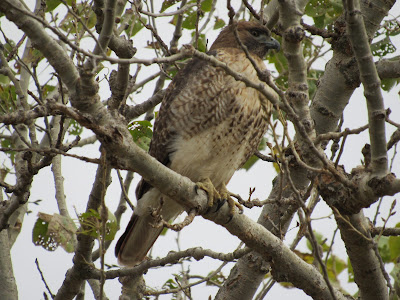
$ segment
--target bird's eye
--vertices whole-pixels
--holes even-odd
[[[259,37],[260,33],[259,31],[255,30],[251,30],[250,33],[255,37]]]

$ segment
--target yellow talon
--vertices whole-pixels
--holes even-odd
[[[207,193],[208,197],[208,206],[211,207],[214,205],[215,199],[218,200],[222,199],[221,198],[220,195],[209,178],[205,178],[198,182],[196,184],[197,189],[201,189],[205,191]]]
[[[227,189],[225,185],[224,184],[220,191],[220,195],[222,196],[222,199],[226,199],[230,208],[230,214],[232,217],[235,211],[235,207],[237,207],[239,210],[239,214],[243,213],[243,206],[232,198],[231,195],[231,194]]]
[[[231,194],[227,189],[225,185],[223,185],[220,191],[217,191],[217,190],[209,178],[206,178],[201,180],[201,181],[196,183],[196,188],[204,190],[207,193],[208,197],[208,206],[209,208],[213,207],[216,202],[215,200],[219,201],[218,202],[226,200],[228,203],[229,208],[230,206],[230,215],[233,216],[236,206],[239,210],[239,213],[243,213],[243,206],[234,200],[231,196]]]

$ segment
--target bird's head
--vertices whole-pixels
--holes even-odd
[[[242,44],[246,46],[250,53],[258,56],[263,59],[267,53],[271,49],[275,49],[279,51],[280,47],[279,42],[272,37],[270,31],[266,27],[259,23],[254,21],[240,21],[236,23],[226,26],[221,32],[209,50],[213,50],[219,48],[228,48],[226,47],[242,48],[238,42],[234,32],[235,28],[238,34],[238,36]]]

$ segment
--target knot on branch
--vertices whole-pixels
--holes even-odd
[[[99,101],[99,97],[98,92],[99,88],[98,84],[94,79],[94,75],[91,71],[80,69],[80,77],[76,83],[76,87],[71,96],[70,100],[73,107],[83,112],[88,111],[95,103]]]
[[[288,90],[286,93],[288,100],[293,103],[293,102],[297,102],[300,103],[306,101],[308,101],[308,96],[307,89],[305,90],[302,89],[303,87],[300,88],[295,90]]]
[[[370,179],[367,183],[368,186],[373,190],[376,197],[381,197],[387,195],[388,195],[388,191],[390,191],[392,185],[396,178],[394,174],[390,173],[383,177],[374,177]]]
[[[114,70],[112,70],[109,77],[109,84],[112,95],[118,100],[118,104],[122,100],[125,94],[125,87],[123,83],[122,84],[118,77],[118,72]],[[129,80],[131,80],[133,78],[130,74],[129,76]]]
[[[355,57],[353,57],[347,60],[342,61],[338,66],[339,71],[343,76],[345,78],[346,84],[349,88],[355,89],[355,88],[359,87],[361,82],[359,76],[359,72],[357,64]],[[354,75],[357,74],[356,76]]]
[[[276,281],[279,282],[288,282],[289,280],[289,278],[287,272],[282,268],[274,268],[274,262],[272,262],[271,265],[271,274]]]
[[[192,257],[196,260],[198,261],[204,258],[205,256],[204,251],[202,247],[195,247],[197,248],[193,249]]]
[[[261,71],[258,75],[260,80],[264,82],[269,83],[271,82],[271,74],[269,70],[267,69],[265,69]]]
[[[122,36],[116,37],[118,36],[113,35],[110,41],[109,45],[110,49],[114,51],[119,58],[125,58],[129,59],[133,57],[136,53],[138,49],[133,46],[133,42],[132,40],[128,40],[124,37],[126,36]]]
[[[184,44],[181,49],[180,51],[186,56],[191,57],[193,56],[195,52],[195,49],[192,45],[188,44]]]
[[[314,128],[314,121],[311,119],[304,119],[303,118],[302,123],[307,133],[310,133]]]
[[[40,105],[36,106],[36,107],[32,109],[36,114],[41,115],[47,115],[48,113],[47,108],[43,105]]]
[[[393,186],[396,179],[394,174],[388,174],[382,177],[371,177],[370,171],[363,166],[351,170],[353,171],[350,175],[345,173],[343,169],[340,170],[342,174],[350,179],[354,185],[354,187],[346,186],[335,178],[333,175],[327,174],[322,174],[318,176],[318,188],[321,195],[328,205],[337,209],[342,214],[349,215],[358,213],[361,209],[366,208],[377,201],[380,197],[392,194]]]
[[[384,110],[376,110],[372,112],[372,118],[376,120],[382,120],[386,118],[386,110],[382,109]]]
[[[244,257],[244,258],[249,266],[253,269],[257,269],[262,273],[268,273],[270,270],[270,265],[268,261],[258,254],[253,253],[255,252],[250,252],[249,254]]]
[[[361,208],[355,203],[357,202],[352,200],[355,198],[356,193],[355,189],[352,189],[343,185],[341,182],[337,181],[335,177],[330,174],[325,173],[318,176],[317,181],[320,194],[326,203],[331,207],[338,209],[341,214],[348,215],[355,214],[359,212]],[[343,169],[340,171],[348,178],[348,174],[345,173]]]
[[[303,39],[305,37],[305,33],[304,29],[300,26],[293,26],[286,29],[284,36],[286,41],[290,42],[291,43],[300,43]]]
[[[370,144],[365,144],[362,150],[362,152],[364,159],[364,164],[365,168],[369,168],[369,166],[371,162],[371,148]]]

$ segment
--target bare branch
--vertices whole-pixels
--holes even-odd
[[[36,257],[35,262],[36,266],[40,274],[42,280],[44,284],[52,299],[54,299],[54,295],[51,291],[48,285],[40,268],[39,263],[37,258]]]
[[[382,273],[379,261],[374,250],[374,244],[369,234],[367,221],[362,212],[358,214],[349,216],[343,216],[336,210],[334,210],[336,220],[341,232],[341,236],[346,245],[346,249],[353,267],[355,280],[360,290],[360,294],[363,299],[388,299],[386,281]]]
[[[134,106],[130,106],[126,105],[121,107],[120,110],[121,114],[124,115],[128,122],[129,121],[135,119],[145,113],[159,104],[162,100],[165,94],[165,90],[161,90],[141,104],[138,104]]]
[[[383,98],[380,89],[380,82],[373,59],[365,27],[358,0],[344,0],[347,13],[347,27],[350,39],[357,62],[360,73],[361,80],[364,87],[364,93],[367,102],[369,129],[372,155],[371,159],[372,175],[376,175],[383,176],[387,174],[388,170],[388,162],[385,133],[385,119],[386,113],[384,107]]]

